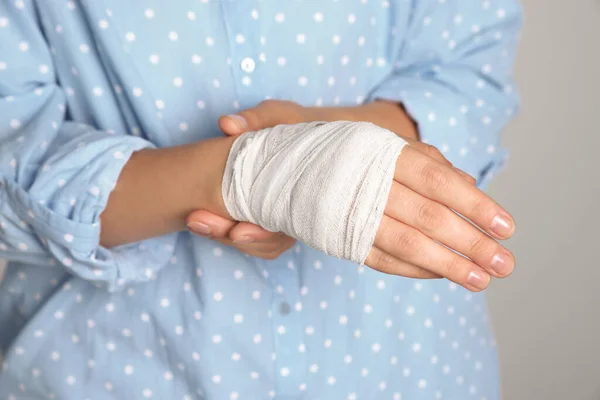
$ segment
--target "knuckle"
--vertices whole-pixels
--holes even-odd
[[[261,112],[255,109],[250,109],[252,110],[247,110],[240,113],[247,122],[250,127],[261,127],[262,123]]]
[[[489,243],[489,239],[485,235],[481,234],[477,234],[469,240],[468,246],[470,253],[475,254],[480,254],[488,252],[490,248]]]
[[[449,261],[448,261],[444,267],[444,276],[449,277],[458,276],[460,268],[460,262],[458,256],[452,256]]]
[[[418,279],[433,279],[438,277],[438,276],[431,272],[427,270],[422,268],[418,268],[415,272],[415,278]]]
[[[271,99],[268,99],[264,100],[259,103],[259,107],[267,107],[265,108],[276,106],[280,103],[280,101]]]
[[[443,225],[444,221],[444,214],[439,206],[436,205],[432,202],[424,202],[417,208],[417,222],[420,226],[425,227],[428,229],[435,230],[439,228]]]
[[[485,216],[488,211],[487,210],[493,209],[482,192],[481,195],[476,197],[472,202],[470,207],[469,207],[471,215],[467,216],[471,219],[481,219]]]
[[[449,185],[450,180],[444,169],[437,165],[433,164],[429,164],[422,168],[422,178],[427,186],[436,191],[446,189]]]
[[[420,245],[420,241],[418,235],[412,231],[408,230],[400,233],[397,233],[393,240],[396,248],[402,249],[403,253],[408,254],[413,254],[418,251]]]
[[[428,144],[427,145],[426,150],[426,154],[434,158],[438,158],[441,156],[443,157],[441,152],[435,146]]]
[[[377,270],[383,273],[390,274],[394,271],[395,259],[389,254],[382,251],[378,253],[376,261]]]

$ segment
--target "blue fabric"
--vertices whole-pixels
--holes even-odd
[[[517,98],[511,79],[511,66],[521,18],[520,4],[512,0],[325,0],[321,1],[229,0],[134,1],[112,0],[66,1],[7,0],[0,2],[0,257],[10,260],[6,276],[0,287],[0,347],[6,354],[0,377],[0,398],[17,399],[404,399],[499,399],[496,349],[482,294],[472,294],[446,281],[418,281],[387,275],[327,256],[300,243],[274,261],[259,260],[217,243],[182,232],[112,249],[99,246],[99,217],[122,168],[133,151],[149,147],[166,147],[218,136],[217,116],[250,107],[267,98],[291,100],[307,105],[354,105],[384,97],[402,103],[417,122],[423,140],[440,148],[453,163],[476,177],[482,188],[506,158],[497,135],[516,110]]]

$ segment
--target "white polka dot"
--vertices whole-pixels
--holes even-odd
[[[318,12],[313,15],[313,17],[314,21],[319,23],[324,21],[324,15],[320,12]]]
[[[245,42],[245,38],[242,34],[238,34],[235,36],[235,40],[237,44],[243,44]]]
[[[126,40],[126,41],[131,42],[135,41],[136,37],[136,35],[132,32],[127,32],[125,36]]]
[[[275,16],[275,21],[278,23],[283,23],[285,20],[285,14],[281,13],[277,13]]]
[[[145,10],[144,14],[146,18],[150,19],[154,18],[155,14],[154,10],[149,8]]]
[[[126,365],[124,368],[124,373],[127,375],[132,375],[134,371],[134,370],[133,366],[129,365]]]
[[[20,51],[25,52],[29,50],[29,44],[27,42],[23,41],[19,43],[18,46],[20,50]]]

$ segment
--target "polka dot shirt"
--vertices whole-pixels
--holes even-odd
[[[494,400],[499,398],[496,350],[483,295],[468,292],[445,280],[419,281],[392,276],[324,255],[300,243],[272,262],[247,256],[232,248],[183,232],[109,249],[99,246],[99,218],[121,170],[133,152],[143,148],[173,146],[219,136],[217,117],[272,99],[292,100],[307,106],[351,106],[382,98],[402,103],[418,124],[422,140],[438,147],[454,164],[477,177],[482,188],[502,165],[507,152],[498,145],[499,132],[515,112],[519,101],[511,79],[511,68],[521,20],[521,8],[515,0],[182,0],[178,1],[66,0],[3,0],[0,4],[0,257],[10,261],[5,280],[0,287],[0,348],[5,353],[0,375],[0,398],[5,399],[324,399],[414,399]]]

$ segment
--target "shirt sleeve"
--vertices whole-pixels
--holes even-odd
[[[158,269],[167,264],[173,250],[176,233],[110,249],[100,246],[100,216],[126,162],[135,151],[154,146],[150,141],[124,133],[101,131],[89,125],[69,121],[64,93],[55,76],[51,54],[38,23],[36,14],[31,2],[1,1],[0,6],[0,127],[0,258],[45,266],[62,266],[72,273],[111,290],[119,289],[129,283],[152,279]]]
[[[394,63],[392,73],[369,95],[369,100],[384,99],[401,103],[417,124],[422,141],[435,146],[457,167],[462,169],[476,178],[479,187],[484,188],[490,180],[503,166],[507,157],[507,151],[499,145],[499,133],[518,109],[519,99],[513,84],[512,69],[514,56],[522,21],[522,11],[518,0],[487,0],[483,1],[461,0],[419,0],[414,2],[411,12],[404,24],[398,23],[394,29],[391,50]]]

